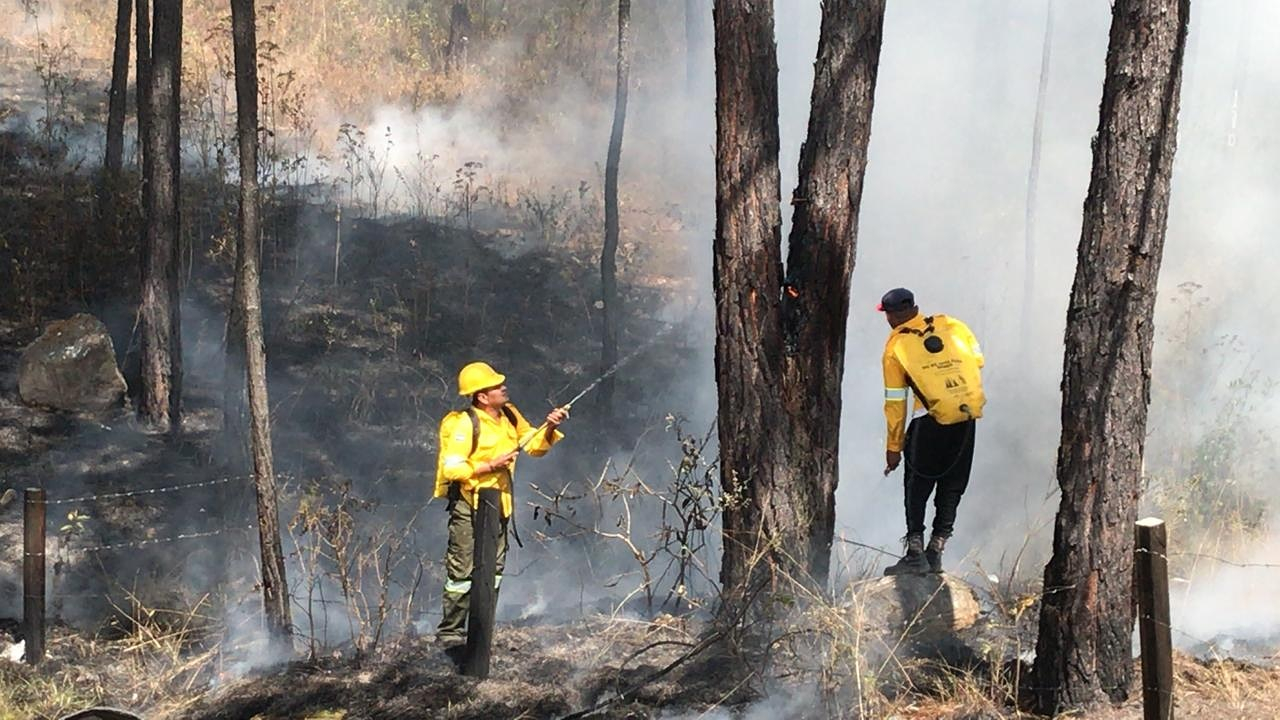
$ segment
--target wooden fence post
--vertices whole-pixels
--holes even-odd
[[[494,625],[497,593],[495,586],[498,539],[501,531],[501,495],[498,489],[485,489],[480,491],[474,518],[474,549],[469,608],[466,656],[463,673],[472,677],[487,678],[490,670],[491,644]]]
[[[1135,556],[1136,590],[1138,598],[1143,695],[1144,720],[1173,720],[1173,678],[1169,591],[1168,586],[1166,525],[1159,518],[1146,518],[1138,521],[1135,528]]]
[[[45,647],[46,568],[45,561],[46,516],[47,508],[45,490],[37,488],[26,488],[24,495],[24,552],[23,573],[24,595],[23,635],[26,661],[34,666],[43,660]]]

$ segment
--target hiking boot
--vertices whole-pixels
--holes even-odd
[[[884,576],[891,576],[909,574],[924,574],[929,572],[929,565],[924,556],[924,548],[923,533],[911,533],[905,538],[906,554],[893,565],[887,567],[884,571]]]
[[[930,572],[937,574],[943,573],[942,562],[942,556],[948,537],[935,534],[931,536],[927,547],[924,552],[925,558],[929,567]]]

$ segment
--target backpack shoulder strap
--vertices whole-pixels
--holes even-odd
[[[474,454],[477,449],[480,430],[480,424],[478,415],[474,406],[470,406],[467,411],[471,420],[472,430],[472,442],[470,451],[468,457]]]
[[[475,407],[471,406],[467,410],[468,415],[470,416],[472,428],[472,443],[470,452],[468,456],[474,455],[478,447],[478,442],[480,431],[480,421]],[[502,408],[502,412],[511,424],[513,428],[518,428],[518,422],[516,412],[509,406],[505,404]]]

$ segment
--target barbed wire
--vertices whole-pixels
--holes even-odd
[[[257,525],[248,525],[225,528],[213,531],[186,533],[164,538],[149,539],[138,541],[109,544],[79,548],[68,548],[73,551],[84,552],[96,552],[128,548],[137,548],[156,544],[160,544],[195,538],[210,537],[225,533],[247,531],[256,529]]]
[[[247,480],[248,476],[231,476],[212,480],[137,490],[107,493],[60,499],[48,500],[46,504],[51,506],[85,502],[94,502],[104,500],[165,493],[224,484],[241,480]]]
[[[1210,560],[1223,564],[1241,568],[1268,568],[1273,569],[1280,568],[1280,564],[1270,563],[1238,562],[1209,554],[1189,552],[1179,552],[1175,553],[1167,553],[1166,558],[1177,557],[1187,557]]]

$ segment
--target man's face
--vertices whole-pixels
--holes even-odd
[[[483,390],[478,393],[478,398],[482,404],[489,406],[500,406],[506,404],[509,400],[506,384],[504,384],[499,386],[494,387]]]

